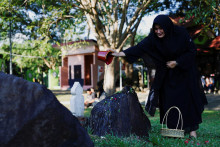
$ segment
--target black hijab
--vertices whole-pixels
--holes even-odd
[[[184,43],[183,41],[186,36],[186,32],[185,29],[182,28],[174,25],[170,18],[166,15],[158,15],[154,20],[152,28],[153,28],[153,32],[152,30],[153,35],[152,35],[154,43],[156,46],[159,52],[162,54],[163,60],[167,61],[176,60],[176,59],[179,55],[180,51],[181,53],[180,48],[181,44],[185,44]],[[157,24],[164,30],[165,34],[166,35],[162,38],[158,38],[154,31],[155,25]]]
[[[167,37],[171,35],[173,31],[174,27],[174,24],[173,23],[167,15],[159,15],[154,19],[153,26],[153,31],[155,28],[155,24],[156,24],[160,25],[162,29],[163,29],[165,33],[165,37]]]

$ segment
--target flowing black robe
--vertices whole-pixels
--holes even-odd
[[[131,63],[135,62],[138,58],[146,58],[145,53],[149,56],[154,60],[156,67],[156,72],[154,82],[152,88],[159,91],[159,98],[160,120],[161,124],[165,113],[169,108],[173,106],[177,106],[180,110],[183,116],[183,129],[191,131],[197,129],[197,127],[202,121],[201,115],[204,109],[204,105],[208,103],[207,102],[204,92],[203,92],[199,74],[197,69],[195,60],[196,52],[196,48],[186,29],[178,26],[174,26],[172,22],[167,15],[159,15],[154,19],[153,28],[156,23],[161,26],[165,33],[165,37],[159,39],[153,31],[149,35],[135,46],[129,48],[123,51],[125,53],[127,61]],[[176,110],[172,110],[169,114],[167,123],[169,128],[176,128],[177,123],[178,119],[178,114]],[[166,63],[168,61],[175,61],[179,64],[174,68],[167,68]]]

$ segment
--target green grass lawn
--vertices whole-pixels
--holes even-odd
[[[159,113],[157,112],[155,116],[156,117],[149,117],[150,121],[151,121],[152,127],[151,131],[149,133],[149,138],[143,137],[145,138],[141,138],[137,136],[132,134],[128,137],[122,137],[120,138],[115,136],[109,135],[102,137],[100,137],[92,135],[90,131],[88,131],[90,135],[92,140],[97,147],[101,146],[110,147],[144,147],[142,146],[150,147],[152,146],[165,147],[194,146],[220,147],[220,111],[204,111],[203,116],[203,122],[200,126],[199,130],[197,132],[198,137],[197,140],[192,140],[187,143],[185,142],[188,137],[188,135],[185,136],[185,138],[181,139],[162,137],[160,134],[160,130],[161,126],[159,123]],[[91,110],[91,108],[85,111],[85,115],[88,116]]]
[[[91,130],[87,129],[90,136],[96,147],[149,147],[153,146],[164,147],[177,147],[182,146],[180,147],[190,146],[188,147],[195,146],[220,147],[220,111],[215,111],[205,110],[203,114],[203,122],[200,126],[199,130],[197,132],[198,137],[197,140],[191,141],[190,140],[188,144],[185,142],[188,137],[188,135],[184,137],[186,138],[180,139],[162,137],[160,134],[161,125],[159,123],[159,114],[157,111],[155,117],[151,117],[147,115],[151,122],[152,128],[149,133],[149,138],[143,137],[145,138],[141,138],[137,136],[132,134],[128,137],[121,137],[121,138],[111,135],[107,135],[103,137],[99,137],[91,134]],[[69,101],[71,96],[72,95],[68,94],[63,96],[57,94],[57,98],[61,101]],[[89,117],[92,108],[86,108],[85,111],[84,116]],[[64,106],[66,106],[69,110],[69,104],[64,104]],[[209,143],[204,143],[207,142]]]

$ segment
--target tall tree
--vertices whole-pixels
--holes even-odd
[[[101,50],[114,49],[118,52],[121,51],[127,39],[131,36],[135,36],[138,27],[144,15],[155,10],[156,10],[162,6],[162,2],[161,4],[158,0],[104,0],[76,0],[77,3],[73,3],[73,6],[84,12],[85,15],[90,28],[95,34],[99,46]],[[106,65],[105,69],[104,84],[104,88],[107,93],[112,94],[115,90],[115,62],[116,60],[114,59],[111,65]]]

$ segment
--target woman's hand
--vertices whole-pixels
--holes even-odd
[[[124,52],[116,52],[116,51],[112,49],[109,49],[107,50],[112,52],[111,55],[117,57],[121,57],[125,56]]]
[[[110,55],[112,55],[116,57],[121,57],[125,56],[124,52],[118,52],[120,53],[115,52]]]
[[[112,51],[110,52],[116,53],[116,50],[112,49],[107,49],[107,51]]]
[[[168,68],[175,68],[177,66],[177,62],[175,61],[168,61],[166,64]]]

